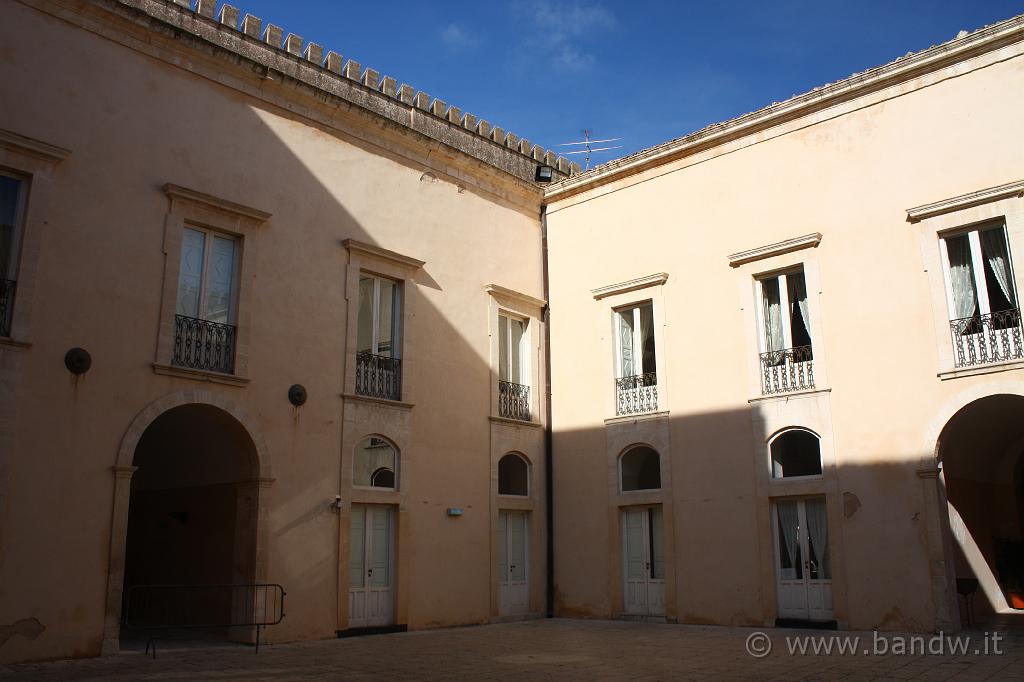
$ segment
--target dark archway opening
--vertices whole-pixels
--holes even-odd
[[[132,478],[125,556],[123,618],[126,638],[150,637],[155,626],[163,637],[173,630],[176,639],[225,638],[249,641],[248,631],[228,628],[244,594],[227,586],[255,583],[259,461],[254,444],[244,427],[228,413],[211,405],[184,405],[164,412],[143,432],[132,461],[137,469]],[[182,627],[208,623],[208,628]],[[172,588],[155,588],[149,586],[181,586]]]
[[[947,499],[950,505],[950,542],[953,552],[957,597],[963,626],[978,628],[1009,624],[1019,627],[1024,619],[1024,397],[1012,395],[995,395],[976,400],[958,411],[945,426],[940,437],[939,450]]]

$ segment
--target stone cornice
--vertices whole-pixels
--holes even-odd
[[[61,147],[18,134],[12,131],[0,129],[0,146],[22,154],[37,157],[52,164],[56,164],[71,155],[71,151]]]
[[[163,186],[164,192],[173,199],[184,200],[204,205],[223,212],[252,219],[259,223],[265,222],[271,218],[272,214],[264,211],[173,184],[168,183]]]
[[[503,297],[519,302],[538,309],[542,309],[547,303],[546,301],[496,284],[489,284],[485,286],[485,290],[492,295]]]
[[[908,209],[907,210],[908,221],[915,222],[934,216],[1014,196],[1024,196],[1024,179],[994,187],[984,189],[950,198]]]
[[[711,148],[809,114],[968,59],[975,56],[1024,39],[1024,15],[1019,15],[916,53],[912,53],[884,65],[872,68],[844,79],[724,122],[711,125],[701,130],[601,165],[589,171],[574,175],[549,186],[545,191],[546,201],[558,201],[596,186],[605,184],[688,155],[702,149]]]
[[[645,288],[664,284],[667,280],[669,275],[666,273],[655,273],[655,274],[597,288],[591,290],[593,297],[597,300],[610,296],[633,291]]]
[[[342,241],[342,246],[351,252],[364,254],[373,258],[387,261],[402,268],[413,270],[417,270],[423,267],[425,262],[405,255],[370,244],[351,239],[346,239]]]
[[[747,263],[783,254],[802,249],[817,247],[822,238],[822,234],[817,232],[806,235],[758,247],[728,255],[729,265],[735,267]]]
[[[102,0],[99,4],[123,16],[133,12],[135,21],[152,29],[168,31],[184,45],[196,40],[207,44],[200,49],[209,52],[209,45],[229,52],[234,60],[242,60],[268,80],[292,79],[313,88],[319,97],[333,97],[414,131],[534,186],[534,171],[539,164],[553,166],[557,177],[563,177],[579,168],[567,159],[435,98],[352,60],[293,34],[227,4],[215,4],[214,0],[197,0],[193,9],[191,0]],[[41,0],[21,0],[34,6],[49,4]],[[78,9],[68,8],[60,13],[81,13]],[[187,63],[175,63],[189,69]]]

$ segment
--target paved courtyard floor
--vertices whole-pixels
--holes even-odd
[[[340,680],[627,680],[633,681],[703,679],[720,680],[889,680],[1024,680],[1024,634],[1004,633],[996,644],[988,637],[989,655],[984,654],[986,644],[981,633],[974,633],[966,654],[949,655],[949,640],[916,640],[891,634],[772,629],[764,631],[768,639],[753,629],[656,624],[614,621],[585,621],[556,619],[267,646],[257,654],[252,647],[230,646],[163,647],[154,661],[136,650],[113,657],[0,667],[0,679],[23,680]],[[827,647],[831,641],[832,654],[812,654],[813,646]],[[808,647],[808,654],[788,653],[791,646],[799,649],[801,642]],[[834,647],[855,645],[854,653],[839,654]],[[907,651],[916,646],[915,653],[891,653],[902,645]],[[763,654],[768,640],[772,651],[760,657],[747,653]],[[921,655],[921,646],[937,653]]]

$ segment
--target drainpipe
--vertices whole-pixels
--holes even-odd
[[[551,619],[554,615],[554,553],[553,530],[553,488],[551,374],[550,317],[550,304],[546,303],[542,312],[544,321],[545,407],[544,447],[546,534],[546,616]],[[540,210],[540,219],[542,235],[542,257],[543,291],[544,300],[550,302],[549,284],[548,239],[546,216],[546,204],[542,204]]]

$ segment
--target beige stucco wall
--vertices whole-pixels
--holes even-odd
[[[1,344],[4,450],[0,480],[0,626],[35,617],[45,629],[33,639],[17,633],[0,646],[0,659],[13,660],[99,654],[103,635],[117,458],[132,421],[155,401],[199,389],[244,416],[252,438],[264,446],[261,476],[275,479],[266,484],[265,580],[283,584],[288,593],[284,623],[265,632],[270,641],[328,637],[347,625],[338,585],[344,585],[347,511],[351,499],[348,445],[376,432],[403,444],[401,496],[377,501],[399,504],[398,622],[413,628],[483,622],[494,616],[492,448],[491,298],[484,285],[494,283],[539,299],[543,296],[538,189],[432,142],[273,79],[263,80],[251,68],[176,45],[173,38],[114,20],[96,6],[85,9],[98,32],[117,31],[126,46],[81,28],[63,3],[31,3],[67,12],[67,22],[15,1],[0,7],[0,127],[72,151],[37,188],[48,190],[30,325],[16,322],[16,343]],[[272,213],[271,219],[247,232],[243,268],[249,290],[246,384],[234,386],[154,373],[166,266],[179,252],[165,253],[166,182]],[[416,302],[406,321],[405,406],[385,407],[345,399],[348,252],[340,243],[347,238],[378,246],[424,261],[405,293]],[[79,345],[92,354],[92,370],[76,380],[62,365],[64,352]],[[540,435],[529,440],[537,500],[544,488]],[[286,392],[296,382],[307,387],[309,402],[294,409]],[[212,65],[222,71],[217,83],[191,72]],[[543,504],[537,502],[534,538],[543,539]],[[459,519],[445,516],[447,506],[466,510]],[[543,562],[531,576],[542,590]],[[340,513],[329,508],[339,492],[344,502]],[[543,610],[542,591],[532,606]]]
[[[907,222],[907,208],[1024,179],[1024,145],[1018,131],[1024,112],[1024,58],[1016,41],[914,79],[885,84],[843,101],[807,106],[805,114],[635,173],[597,173],[595,181],[552,198],[548,208],[550,255],[557,612],[566,615],[604,617],[622,613],[619,560],[618,509],[628,503],[610,494],[608,463],[621,452],[613,416],[612,306],[651,298],[656,308],[659,387],[663,417],[636,423],[636,442],[662,442],[672,478],[661,494],[674,508],[675,571],[670,573],[667,617],[693,623],[772,624],[776,615],[769,500],[776,497],[826,494],[835,570],[835,615],[841,627],[929,630],[950,618],[941,603],[944,583],[935,478],[927,478],[939,431],[956,409],[985,394],[1024,391],[1019,365],[997,373],[941,379],[936,374],[951,369],[950,340],[937,254],[936,231],[990,216],[1006,216],[1020,290],[1024,246],[1016,236],[1024,200],[1019,195],[943,217],[944,225]],[[754,275],[803,262],[810,300],[818,393],[761,401],[759,396]],[[782,427],[803,425],[821,433],[824,475],[813,482],[777,482],[769,480],[766,439]],[[727,255],[817,232],[823,235],[819,246],[731,267]],[[667,282],[616,296],[614,304],[590,294],[592,289],[666,272]]]

